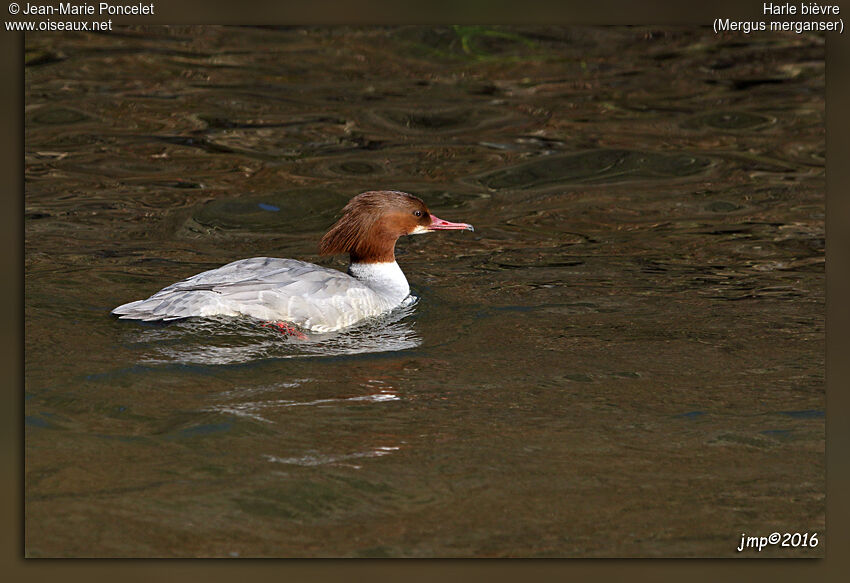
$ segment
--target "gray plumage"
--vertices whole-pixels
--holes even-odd
[[[365,277],[357,278],[339,271],[292,259],[258,257],[235,261],[219,268],[203,272],[168,286],[146,299],[128,303],[114,309],[112,313],[123,319],[134,319],[146,321],[166,321],[196,316],[243,315],[269,321],[285,321],[314,332],[327,332],[346,327],[364,318],[381,314],[400,304],[409,293],[406,280],[397,265],[368,269]],[[382,280],[369,280],[370,273],[381,271]],[[387,286],[386,275],[392,279]]]

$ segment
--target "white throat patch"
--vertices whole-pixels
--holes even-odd
[[[397,262],[382,262],[378,263],[350,263],[348,270],[349,274],[366,284],[377,292],[392,299],[396,302],[400,302],[410,294],[409,285]]]

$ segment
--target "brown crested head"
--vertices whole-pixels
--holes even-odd
[[[351,199],[343,209],[341,217],[322,238],[319,248],[322,255],[349,253],[352,262],[373,263],[395,261],[394,249],[397,239],[404,235],[429,232],[436,229],[473,229],[470,225],[444,221],[432,215],[422,200],[410,194],[397,191],[368,191],[360,194]]]

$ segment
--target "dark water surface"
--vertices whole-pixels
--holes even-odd
[[[742,533],[824,532],[824,51],[822,37],[794,35],[714,36],[709,29],[412,27],[352,29],[133,27],[107,35],[33,34],[27,35],[26,112],[26,551],[29,556],[533,556],[734,556]],[[416,192],[442,218],[475,224],[476,233],[441,233],[400,240],[397,253],[419,303],[341,333],[288,339],[254,321],[228,318],[151,325],[115,320],[108,310],[193,274],[245,256],[295,257],[345,269],[344,258],[318,258],[317,241],[352,195],[376,187]],[[824,545],[814,549],[772,548],[745,556],[822,556]]]

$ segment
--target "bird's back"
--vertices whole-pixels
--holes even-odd
[[[219,268],[203,272],[166,287],[147,299],[129,303],[115,308],[112,312],[124,319],[138,319],[147,321],[170,320],[196,316],[231,315],[245,315],[264,320],[290,322],[314,332],[328,332],[348,326],[363,318],[380,314],[395,306],[391,300],[357,279],[343,272],[292,259],[257,257],[232,262]]]

